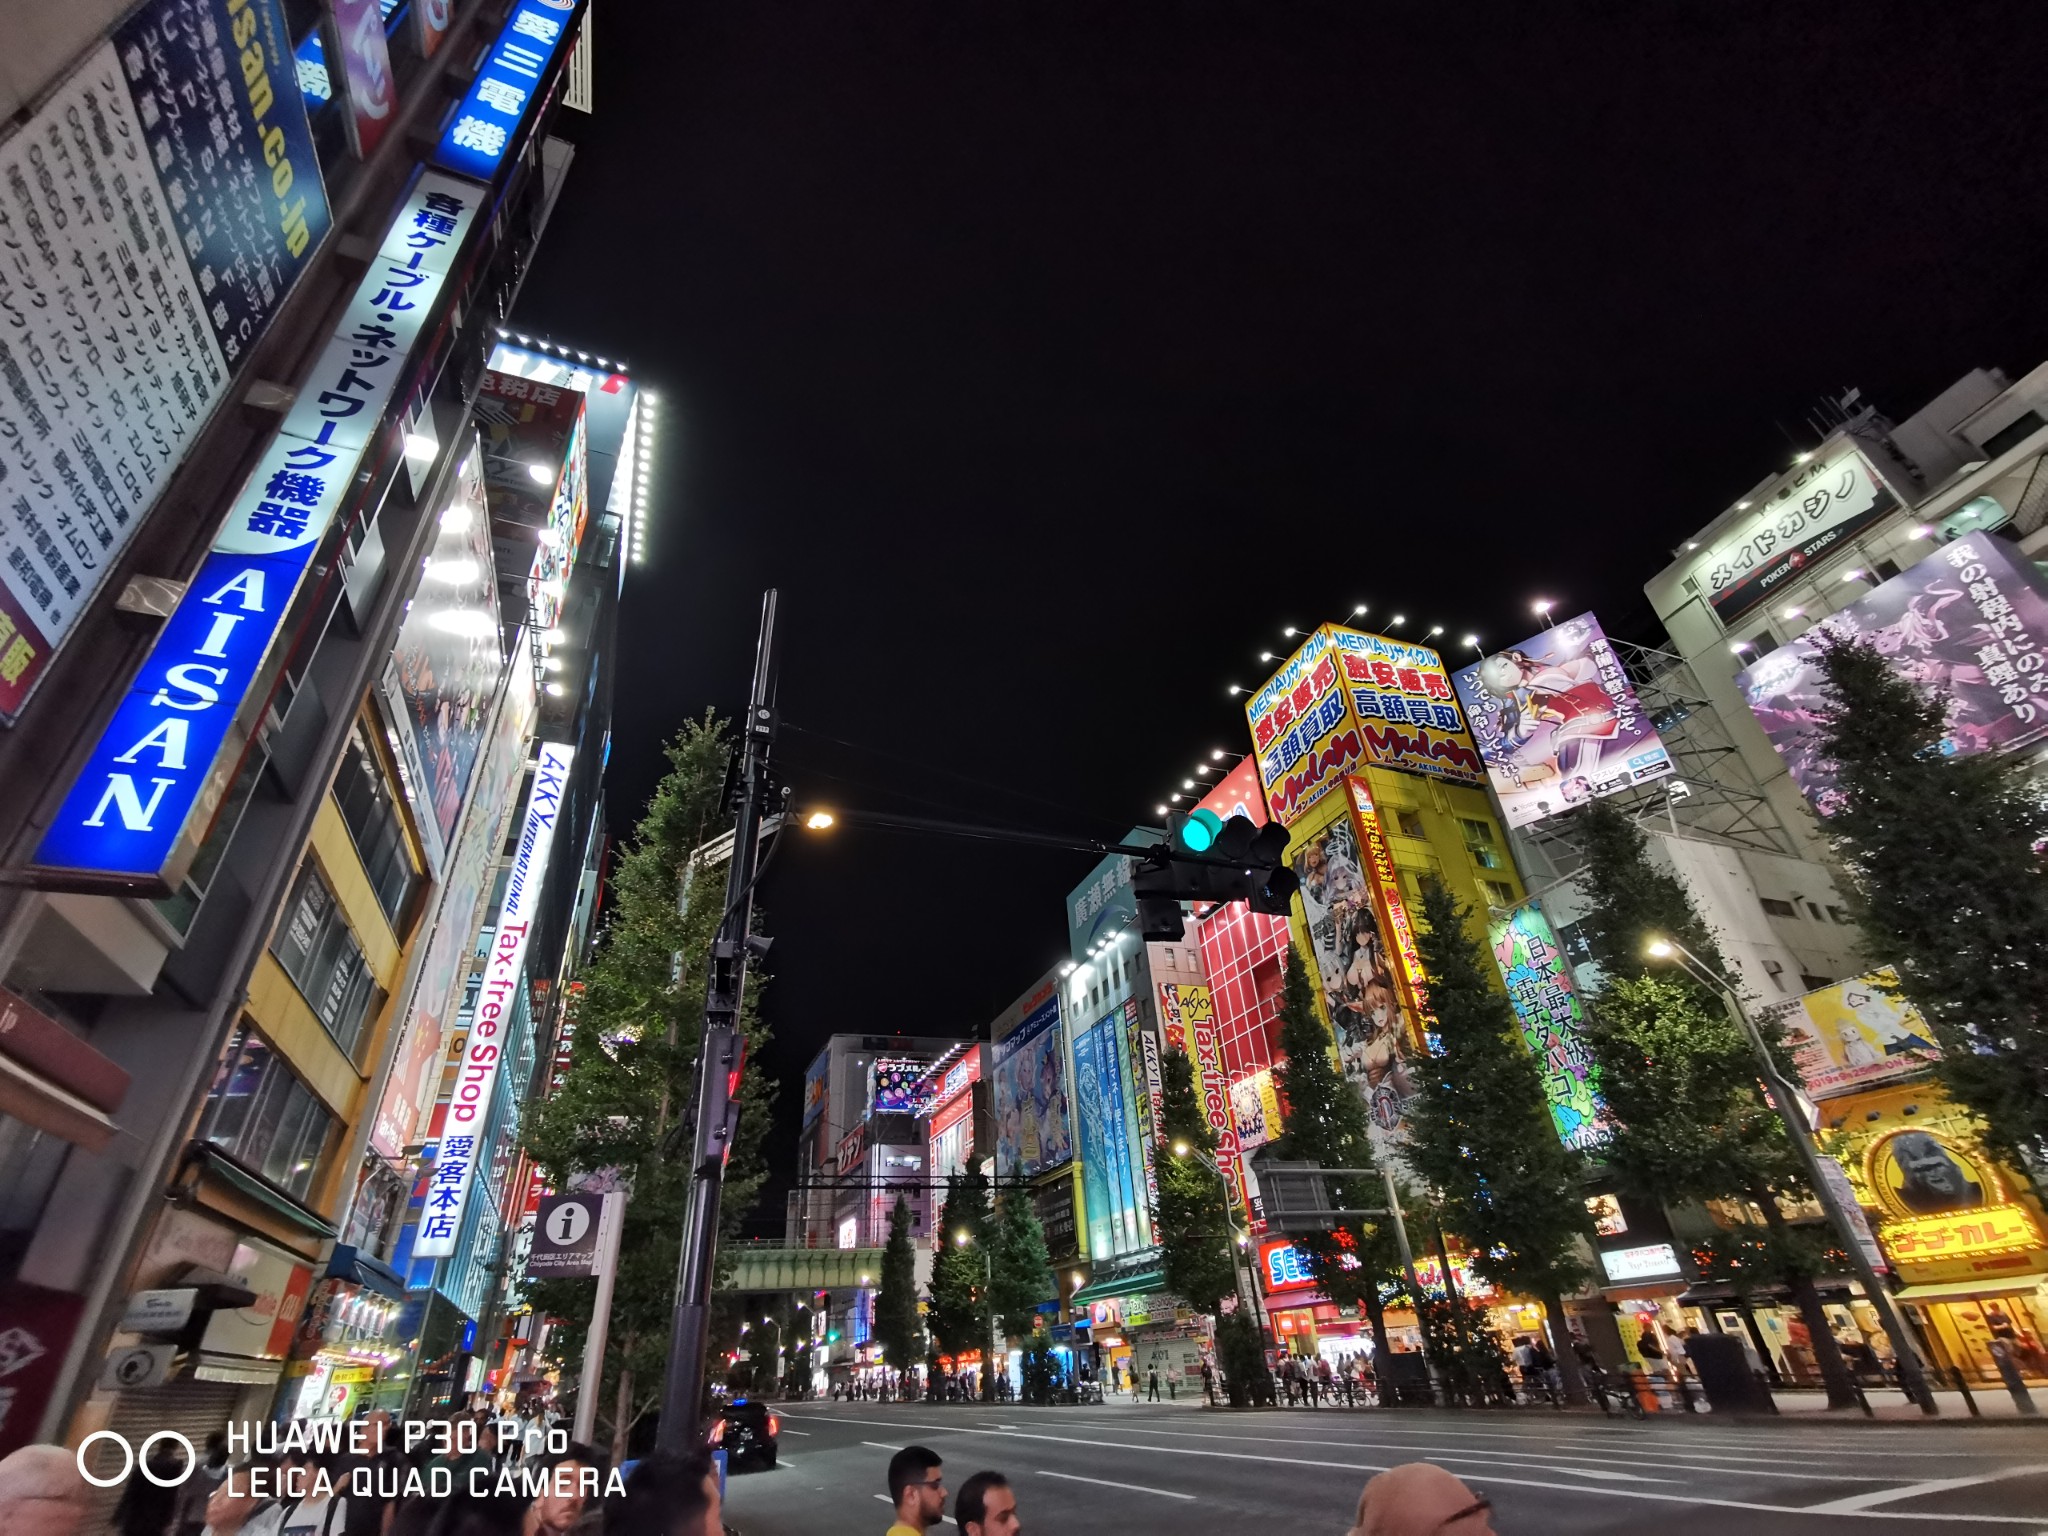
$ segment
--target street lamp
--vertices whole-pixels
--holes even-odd
[[[821,809],[812,811],[805,818],[803,824],[807,830],[819,831],[828,830],[836,824],[836,818],[831,812]]]
[[[1893,1348],[1906,1394],[1930,1417],[1938,1413],[1916,1345],[1893,1304],[1890,1291],[1879,1280],[1862,1245],[1862,1235],[1824,1173],[1820,1154],[1806,1125],[1794,1117],[1798,1091],[1785,1079],[1732,982],[1677,941],[1660,935],[1650,935],[1644,947],[1651,958],[1677,961],[1691,976],[1715,992],[1752,1047],[1781,1122],[1804,1167],[1811,1184],[1849,1258]]]
[[[984,1263],[985,1285],[984,1297],[989,1307],[989,1347],[984,1369],[988,1401],[994,1402],[995,1362],[997,1350],[997,1321],[993,1306],[993,1276],[992,1253],[984,1242],[981,1246]],[[955,1233],[955,1244],[965,1250],[971,1240],[971,1233],[964,1227]]]

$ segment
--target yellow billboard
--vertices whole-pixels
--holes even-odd
[[[1245,708],[1268,812],[1289,826],[1324,797],[1343,776],[1371,764],[1461,783],[1484,784],[1485,772],[1440,655],[1431,647],[1335,625],[1323,625],[1311,632],[1301,646],[1252,697]]]
[[[1812,992],[1772,1010],[1780,1022],[1806,1092],[1817,1102],[1926,1070],[1938,1054],[1931,1028],[1899,989],[1899,980],[1893,968],[1887,967]]]

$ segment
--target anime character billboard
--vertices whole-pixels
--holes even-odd
[[[1817,1102],[1925,1069],[1939,1054],[1931,1028],[1900,991],[1897,973],[1889,967],[1810,992],[1775,1009],[1804,1088]]]
[[[1673,764],[1595,616],[1587,612],[1458,671],[1452,680],[1508,824],[1522,827],[1586,801],[1673,772]]]
[[[1016,1029],[993,1045],[992,1096],[996,1123],[998,1173],[1004,1177],[1033,1177],[1072,1158],[1071,1121],[1063,1059],[1059,999],[1053,995],[1026,1017]]]
[[[2014,546],[1989,534],[1973,533],[1957,539],[1824,621],[1817,629],[1867,642],[1889,659],[1895,670],[1944,706],[1943,754],[1959,755],[2020,749],[2048,736],[2048,581]],[[1811,634],[1767,655],[1737,675],[1737,686],[1794,780],[1820,815],[1831,815],[1842,803],[1831,765],[1819,753],[1815,730],[1827,697]]]
[[[1398,1158],[1397,1144],[1405,1132],[1405,1104],[1415,1091],[1411,1063],[1420,1033],[1396,980],[1394,951],[1377,914],[1356,828],[1342,795],[1332,801],[1339,813],[1322,826],[1298,838],[1292,864],[1299,879],[1302,908],[1328,1020],[1335,1036],[1342,1071],[1370,1108],[1377,1152]]]

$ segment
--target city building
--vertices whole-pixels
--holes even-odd
[[[584,9],[571,0],[403,9],[340,46],[317,10],[153,3],[42,8],[11,17],[5,164],[52,163],[65,187],[10,173],[0,200],[10,226],[37,232],[35,259],[0,282],[31,286],[89,270],[108,308],[147,330],[110,331],[62,396],[41,393],[48,340],[22,340],[0,461],[31,497],[7,499],[0,598],[0,775],[39,788],[0,811],[0,980],[15,1027],[1,1035],[0,1174],[10,1189],[0,1247],[0,1310],[30,1338],[0,1411],[0,1448],[108,1426],[135,1441],[161,1427],[199,1439],[229,1419],[385,1400],[415,1360],[406,1211],[420,1108],[431,1109],[454,1012],[421,989],[465,956],[433,953],[438,933],[510,903],[536,962],[496,932],[476,1008],[507,1045],[503,1071],[458,1071],[450,1103],[481,1133],[458,1186],[472,1228],[505,1188],[500,1130],[537,1055],[531,971],[553,978],[569,923],[547,911],[587,857],[609,679],[594,644],[540,613],[598,574],[616,587],[621,514],[593,503],[566,455],[525,469],[548,514],[519,546],[491,489],[491,440],[477,405],[489,364],[573,152],[556,130]],[[151,147],[140,168],[103,164],[117,139]],[[508,895],[482,882],[511,830]],[[440,1137],[442,1191],[458,1188]]]

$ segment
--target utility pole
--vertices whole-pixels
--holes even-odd
[[[672,1331],[658,1441],[661,1451],[687,1455],[700,1443],[710,1303],[724,1165],[738,1112],[729,1090],[742,1065],[744,1043],[739,1033],[754,886],[758,875],[758,833],[768,785],[769,756],[774,734],[776,589],[764,593],[753,678],[738,747],[734,835],[724,914],[711,948],[691,1144],[693,1167],[682,1237]]]

